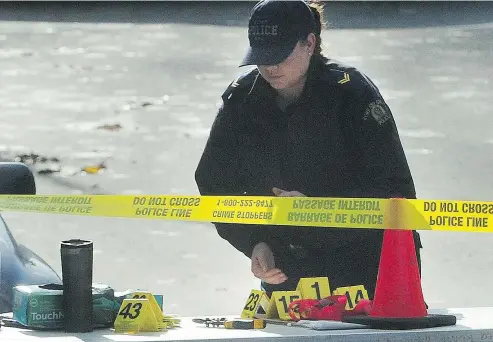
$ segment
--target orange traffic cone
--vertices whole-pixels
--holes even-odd
[[[371,317],[423,317],[427,315],[427,311],[422,291],[421,283],[413,236],[412,231],[392,230],[385,230],[384,235],[379,270],[372,307]]]
[[[384,231],[384,235],[375,292],[371,310],[369,316],[349,316],[344,319],[345,322],[362,324],[381,329],[411,329],[455,325],[456,317],[452,315],[432,315],[428,314],[423,296],[415,247],[412,230],[405,230],[388,229]],[[398,200],[393,200],[390,207],[393,211],[393,217],[402,218],[399,214]],[[396,224],[399,228],[402,225]]]
[[[452,315],[429,315],[427,311],[422,291],[421,282],[412,231],[408,230],[385,230],[380,262],[375,292],[371,310],[369,316],[349,316],[344,319],[345,322],[362,324],[379,329],[412,329],[456,325],[456,317]]]

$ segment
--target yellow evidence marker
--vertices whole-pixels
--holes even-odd
[[[347,303],[345,309],[348,310],[353,310],[358,303],[362,299],[369,299],[368,296],[367,291],[363,285],[355,285],[357,286],[339,287],[333,291],[333,295],[345,295],[347,299]]]
[[[302,299],[300,291],[274,291],[271,296],[268,308],[267,314],[267,318],[271,319],[274,318],[278,318],[281,320],[291,320],[288,311],[288,307],[290,303],[296,300]]]
[[[114,323],[115,332],[120,333],[156,332],[160,331],[162,324],[158,324],[158,321],[154,313],[151,305],[148,299],[141,298],[137,299],[125,299],[123,300]]]
[[[269,299],[265,291],[257,290],[253,289],[250,293],[248,297],[245,305],[241,313],[240,317],[244,319],[248,318],[252,318],[256,317],[260,308],[261,308],[266,312],[268,311]]]
[[[301,278],[298,283],[296,290],[300,292],[302,299],[315,299],[319,300],[328,297],[331,293],[330,288],[329,281],[327,277],[314,277],[312,278]]]

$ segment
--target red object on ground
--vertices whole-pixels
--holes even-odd
[[[353,310],[346,310],[347,298],[345,295],[333,295],[320,300],[312,299],[304,299],[293,301],[288,308],[288,312],[290,316],[295,322],[303,319],[310,320],[327,320],[342,321],[343,317],[351,315],[369,315],[371,308],[371,300],[360,300]]]
[[[298,321],[303,319],[310,320],[334,320],[341,321],[342,317],[347,301],[346,296],[342,295],[333,295],[320,300],[312,299],[302,299],[291,302],[288,308],[288,312],[292,320]]]
[[[354,308],[353,310],[345,310],[344,315],[344,317],[349,316],[353,316],[370,315],[372,307],[372,300],[365,299],[361,299]]]

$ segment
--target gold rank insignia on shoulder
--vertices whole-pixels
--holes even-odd
[[[348,73],[344,72],[344,78],[338,81],[339,84],[344,84],[350,81],[350,77]]]

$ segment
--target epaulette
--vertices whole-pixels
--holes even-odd
[[[343,87],[344,89],[357,91],[366,89],[370,88],[374,90],[377,90],[375,86],[371,80],[363,73],[356,68],[352,66],[333,60],[329,60],[324,64],[324,69],[320,78],[328,84]]]
[[[233,80],[227,88],[222,95],[222,98],[224,102],[231,100],[234,95],[239,93],[249,92],[253,85],[259,74],[258,69],[254,68],[247,71],[241,74]]]

